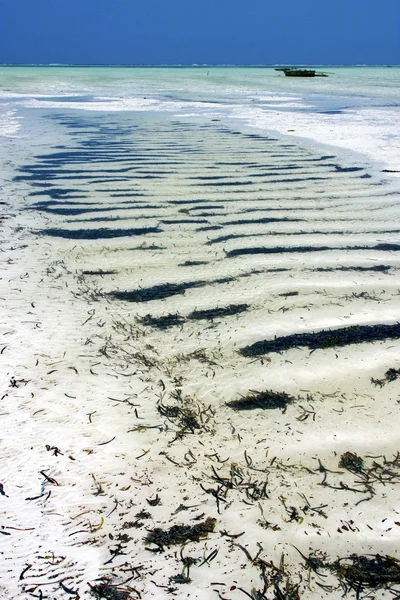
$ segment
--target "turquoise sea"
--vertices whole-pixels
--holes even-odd
[[[394,170],[398,167],[400,115],[400,67],[347,67],[329,66],[319,67],[329,76],[310,79],[289,78],[269,67],[98,67],[22,66],[18,67],[0,67],[0,134],[11,134],[36,112],[28,109],[55,111],[53,109],[117,112],[163,112],[188,116],[194,121],[200,122],[214,118],[232,122],[237,128],[254,127],[302,137],[352,150],[364,152],[367,156]]]
[[[127,67],[56,67],[29,66],[25,67],[0,67],[1,91],[11,94],[53,94],[57,96],[73,93],[95,97],[106,94],[115,97],[122,95],[140,96],[146,94],[158,100],[232,102],[255,100],[259,94],[287,94],[314,99],[316,109],[330,98],[338,107],[345,108],[364,106],[398,106],[400,102],[400,67],[352,67],[324,66],[316,68],[330,75],[325,78],[303,79],[286,78],[271,67]]]

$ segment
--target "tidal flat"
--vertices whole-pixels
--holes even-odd
[[[174,106],[126,108],[107,110],[80,99],[93,75],[82,70],[81,94],[63,101],[16,97],[13,108],[21,118],[19,129],[3,131],[1,155],[1,270],[3,321],[1,328],[2,453],[1,472],[3,592],[6,598],[92,598],[117,600],[163,598],[282,600],[393,598],[400,594],[399,525],[400,442],[396,426],[399,417],[400,355],[399,297],[400,231],[396,226],[399,210],[400,180],[362,155],[262,128],[246,126],[212,107],[183,106],[177,92]]]

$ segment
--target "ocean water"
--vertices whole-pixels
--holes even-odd
[[[241,129],[252,127],[302,137],[360,152],[384,166],[396,170],[398,166],[400,124],[400,67],[322,67],[329,76],[325,78],[303,79],[288,78],[271,68],[203,67],[184,68],[74,67],[0,67],[0,135],[12,135],[22,124],[23,118],[29,118],[26,109],[66,109],[115,112],[140,111],[165,112],[189,117],[200,122],[214,118],[229,121]]]

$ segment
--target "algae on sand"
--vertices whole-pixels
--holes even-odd
[[[250,391],[247,395],[235,400],[228,402],[226,405],[238,411],[260,409],[281,409],[285,411],[289,403],[293,402],[295,398],[283,392],[276,392],[269,390],[270,391],[258,392]]]
[[[356,454],[351,452],[347,451],[340,458],[339,467],[344,468],[351,472],[358,473],[362,473],[364,466],[364,460]]]
[[[328,330],[323,330],[316,332],[309,332],[277,337],[271,340],[265,340],[256,342],[251,345],[242,348],[238,351],[242,356],[249,357],[257,356],[271,352],[280,352],[299,347],[307,347],[313,350],[331,348],[366,342],[384,341],[387,339],[395,339],[400,338],[400,323],[393,324],[355,325],[343,328]]]
[[[208,534],[214,531],[216,523],[216,519],[209,517],[204,521],[193,525],[173,525],[169,530],[164,530],[160,528],[156,528],[149,532],[145,539],[145,544],[156,544],[161,550],[165,546],[184,544],[189,541],[199,541],[200,539],[208,537]]]
[[[339,579],[347,586],[356,592],[356,599],[360,598],[360,594],[366,591],[366,589],[387,589],[394,584],[400,584],[400,562],[396,559],[389,556],[382,556],[378,554],[370,557],[353,554],[348,558],[338,560],[334,565],[334,569]]]

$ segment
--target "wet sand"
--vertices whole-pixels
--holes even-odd
[[[7,598],[237,598],[334,599],[371,591],[374,598],[393,598],[388,580],[374,587],[366,575],[378,565],[366,562],[362,583],[350,577],[359,557],[398,556],[398,487],[399,341],[398,337],[399,243],[397,182],[342,158],[338,150],[323,154],[315,148],[271,135],[242,133],[220,123],[198,124],[166,117],[120,120],[116,117],[66,114],[53,119],[60,132],[61,148],[30,137],[25,164],[17,164],[21,141],[12,140],[4,184],[1,256],[2,305],[2,475],[3,592]]]

